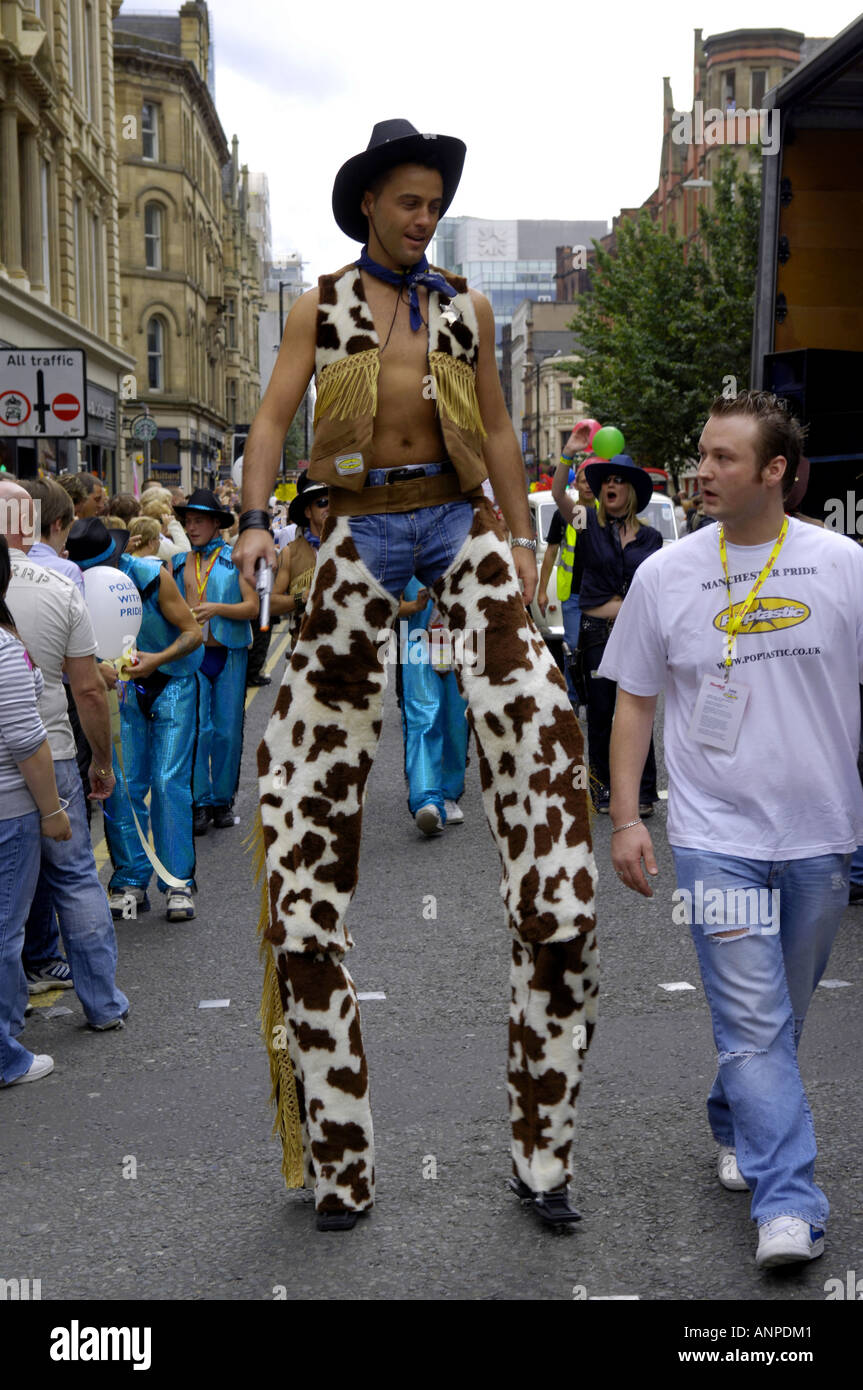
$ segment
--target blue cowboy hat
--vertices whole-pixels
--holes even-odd
[[[653,483],[649,474],[626,454],[618,454],[607,460],[596,460],[585,465],[583,470],[588,483],[595,496],[599,497],[602,484],[605,478],[613,474],[619,476],[632,485],[635,491],[637,512],[643,511],[653,494]]]

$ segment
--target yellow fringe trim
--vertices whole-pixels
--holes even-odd
[[[265,969],[261,1008],[262,1032],[269,1059],[271,1086],[270,1100],[275,1106],[274,1132],[280,1136],[283,1155],[281,1169],[287,1188],[292,1189],[305,1187],[305,1179],[301,1120],[293,1070],[287,1045],[287,1024],[282,1007],[273,948],[263,935],[269,924],[269,900],[265,849],[261,816],[258,809],[251,833],[246,842],[253,856],[254,878],[262,886],[258,932],[261,939],[259,953]]]
[[[316,426],[321,416],[326,415],[335,420],[353,418],[357,416],[375,413],[377,402],[377,385],[380,367],[380,350],[376,347],[361,352],[349,355],[325,366],[318,376],[316,385],[317,395],[314,422]]]
[[[443,413],[458,427],[485,438],[486,434],[481,417],[477,396],[474,369],[466,362],[439,351],[429,352],[429,363],[434,378],[438,408]]]

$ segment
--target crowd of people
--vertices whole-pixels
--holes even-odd
[[[271,382],[246,444],[242,495],[145,487],[141,498],[106,498],[95,476],[0,484],[0,501],[40,500],[41,534],[36,546],[8,507],[0,553],[0,1069],[4,1086],[44,1077],[54,1064],[21,1044],[28,990],[75,985],[91,1029],[122,1028],[130,1004],[116,984],[115,918],[148,910],[153,870],[171,921],[195,917],[194,835],[230,828],[242,746],[244,696],[253,654],[266,649],[254,580],[262,560],[274,573],[271,613],[292,625],[292,651],[258,754],[262,851],[266,865],[264,1027],[289,1184],[313,1183],[318,1229],[348,1231],[375,1203],[374,1139],[357,994],[343,959],[353,943],[345,921],[357,880],[365,787],[380,736],[385,679],[379,636],[404,621],[410,651],[438,624],[483,635],[483,661],[399,662],[410,813],[423,836],[460,822],[468,723],[475,742],[486,814],[501,860],[501,899],[512,939],[509,1076],[513,1192],[552,1227],[580,1220],[568,1196],[577,1096],[597,1013],[596,870],[578,708],[584,695],[592,805],[609,816],[612,868],[626,888],[650,897],[657,864],[646,822],[658,801],[653,733],[657,696],[664,691],[669,840],[712,1018],[718,1065],[707,1108],[722,1186],[751,1193],[759,1268],[813,1259],[823,1252],[828,1199],[814,1178],[815,1135],[796,1054],[805,1018],[848,901],[853,851],[863,840],[863,790],[857,771],[863,655],[863,550],[799,516],[803,431],[775,397],[755,390],[715,399],[699,440],[699,508],[689,536],[670,546],[639,518],[653,485],[630,455],[593,456],[590,421],[572,432],[553,479],[561,589],[574,666],[568,688],[526,613],[537,583],[523,463],[496,372],[491,306],[459,277],[429,265],[423,251],[459,184],[465,145],[394,120],[375,125],[369,145],[340,168],[332,194],[336,222],[363,253],[293,305]],[[82,573],[113,565],[135,586],[143,607],[136,666],[99,665]],[[317,383],[315,438],[308,471],[279,525],[270,503],[282,442],[314,373]],[[100,886],[87,826],[87,800],[104,802],[113,873],[107,896]],[[120,685],[120,739],[111,738],[109,695]],[[818,742],[792,737],[818,717]],[[566,485],[578,453],[577,502]]]

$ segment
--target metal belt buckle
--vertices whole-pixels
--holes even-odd
[[[408,466],[387,471],[386,484],[405,480],[412,477],[426,476],[424,467],[420,466]]]

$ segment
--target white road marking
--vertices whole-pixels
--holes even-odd
[[[833,989],[845,987],[851,987],[852,982],[845,981],[840,979],[822,979],[819,983],[819,987],[830,989]]]
[[[227,1008],[230,1004],[230,999],[214,999],[212,1000],[205,1000],[199,1001],[198,1009],[211,1008]]]
[[[384,992],[358,992],[357,996],[358,1000],[385,1000],[386,996]]]
[[[684,982],[670,982],[660,983],[659,987],[669,992],[694,990],[696,988],[691,983],[683,981]]]

